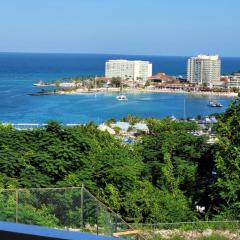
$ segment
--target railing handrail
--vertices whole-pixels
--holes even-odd
[[[96,201],[97,203],[98,204],[109,212],[115,217],[123,223],[120,224],[124,224],[132,231],[134,231],[135,230],[132,225],[126,222],[120,215],[120,214],[114,212],[111,208],[107,206],[97,198],[82,185],[81,187],[57,187],[39,188],[8,188],[10,189],[4,188],[6,189],[0,189],[0,193],[3,192],[16,192],[16,196],[18,196],[21,192],[36,191],[45,191],[52,190],[61,191],[67,190],[76,189],[80,191],[84,191]],[[16,222],[19,222],[17,221],[17,217],[18,207],[17,209],[18,203],[16,203]],[[141,239],[145,239],[145,238],[138,233],[138,236],[141,236]],[[16,197],[16,202],[18,202],[18,197]],[[113,224],[118,224],[117,222]]]
[[[56,187],[40,188],[8,188],[0,189],[0,193],[2,191],[23,191],[34,190],[38,190],[42,191],[47,190],[60,190],[75,189],[80,189],[83,187],[78,186],[80,187]]]
[[[204,221],[200,220],[201,221],[185,222],[170,222],[154,223],[130,223],[128,224],[139,226],[137,225],[148,226],[165,225],[173,225],[190,224],[207,223],[240,223],[240,220],[221,220],[223,221],[208,220]]]

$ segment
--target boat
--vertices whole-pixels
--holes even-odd
[[[46,83],[41,80],[37,83],[33,84],[33,85],[38,87],[51,86],[56,86],[56,84],[52,83]]]
[[[55,89],[51,91],[47,91],[43,89],[41,90],[43,91],[38,92],[30,93],[26,95],[34,96],[38,96],[49,95],[56,94],[57,93],[56,89]]]
[[[220,103],[213,101],[209,101],[208,106],[211,107],[222,107],[224,106]]]
[[[119,101],[127,101],[128,100],[126,96],[127,95],[119,95],[115,98]]]

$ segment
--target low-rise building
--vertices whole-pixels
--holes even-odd
[[[178,82],[176,78],[168,75],[164,73],[158,73],[148,78],[148,80],[152,82],[153,83],[174,83]]]
[[[229,75],[228,88],[239,88],[240,90],[240,73],[235,73],[231,75]]]

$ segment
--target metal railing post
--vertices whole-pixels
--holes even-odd
[[[15,219],[17,224],[18,222],[18,211],[19,197],[19,191],[20,190],[16,189],[16,203],[15,201],[16,207],[16,214],[15,212],[16,216],[15,217],[17,218]]]
[[[82,183],[81,192],[81,228],[83,232],[84,224],[84,211],[83,213],[84,209],[83,211],[84,203],[84,195],[83,197],[84,193],[84,186]]]
[[[97,207],[96,212],[97,210],[96,219],[97,231],[97,235],[99,235],[99,204],[97,204]]]

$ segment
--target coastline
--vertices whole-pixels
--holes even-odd
[[[122,93],[166,93],[185,94],[195,95],[210,96],[216,96],[233,97],[237,97],[238,95],[237,93],[231,92],[212,92],[192,91],[177,90],[167,89],[133,89],[127,88],[122,91]],[[120,92],[120,89],[118,88],[99,88],[95,89],[90,89],[92,90],[84,89],[79,89],[72,91],[63,91],[59,90],[56,94],[65,95],[63,94],[71,95],[75,95],[89,93],[116,93]]]

